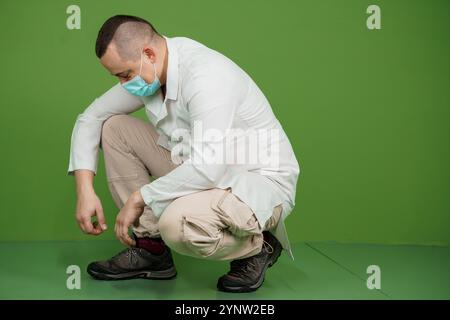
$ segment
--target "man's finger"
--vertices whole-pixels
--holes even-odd
[[[98,205],[96,208],[96,212],[97,220],[101,229],[101,230],[105,231],[107,228],[106,221],[104,215],[103,209],[101,205],[102,204],[98,204]]]
[[[133,245],[133,241],[128,234],[128,227],[126,224],[122,224],[120,230],[121,237],[124,242],[127,246],[131,246]]]
[[[85,233],[90,234],[98,234],[96,230],[95,230],[93,225],[89,217],[85,217],[82,222],[83,228]]]
[[[121,223],[120,221],[116,221],[115,228],[115,233],[116,237],[121,243],[125,245],[125,244],[122,239],[120,231],[121,229]]]
[[[91,221],[88,219],[86,219],[82,221],[83,228],[86,234],[87,233],[91,233],[93,227]]]
[[[86,232],[84,227],[82,223],[83,222],[77,221],[80,229],[81,229],[83,233],[87,233]]]
[[[125,245],[129,246],[128,239],[127,240],[128,229],[125,225],[121,225],[120,230],[119,229],[120,236]]]
[[[129,235],[127,231],[126,234],[123,236],[125,236],[125,240],[128,246],[135,246],[135,242]]]
[[[93,222],[93,227],[92,234],[94,235],[98,235],[102,233],[103,231],[99,225],[100,224],[96,221]]]

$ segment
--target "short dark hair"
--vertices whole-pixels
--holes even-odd
[[[96,42],[95,50],[97,58],[101,58],[105,53],[108,46],[111,42],[119,26],[127,22],[143,23],[149,26],[153,31],[155,33],[159,35],[158,33],[151,23],[144,19],[135,16],[125,15],[117,15],[107,19],[99,30]]]

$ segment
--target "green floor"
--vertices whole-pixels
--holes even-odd
[[[9,242],[0,243],[0,299],[441,299],[450,299],[450,248],[440,247],[406,246],[362,245],[355,244],[349,245],[323,243],[297,243],[292,246],[296,258],[293,262],[283,253],[277,264],[267,272],[265,283],[257,292],[237,295],[218,292],[215,288],[217,278],[228,270],[228,263],[203,261],[178,255],[174,256],[178,271],[177,278],[169,281],[133,280],[114,282],[102,282],[91,279],[85,272],[85,266],[92,260],[109,257],[122,248],[116,241],[86,241],[82,242]],[[66,285],[66,268],[70,265],[78,265],[82,268],[81,290],[67,290]],[[370,265],[378,265],[381,269],[381,290],[369,290],[366,285],[366,268]]]

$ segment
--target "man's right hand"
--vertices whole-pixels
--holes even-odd
[[[84,233],[94,235],[98,235],[107,229],[106,223],[103,210],[100,199],[98,197],[94,192],[87,192],[79,195],[78,197],[76,213],[76,218],[81,229]],[[90,218],[96,216],[96,221],[92,222]]]
[[[76,210],[76,219],[82,231],[87,234],[98,235],[107,229],[107,227],[101,202],[97,195],[94,193],[93,184],[94,172],[87,170],[76,170],[75,175],[77,187],[77,194],[78,196]],[[91,218],[95,216],[97,220],[93,222]]]

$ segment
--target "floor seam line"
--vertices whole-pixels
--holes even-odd
[[[352,275],[364,282],[368,281],[359,275],[340,263],[323,252],[316,248],[314,246],[307,242],[305,242],[306,245],[318,253],[331,261]],[[376,290],[380,293],[384,295],[390,299],[393,299],[393,297],[392,297],[380,289],[374,289]]]

